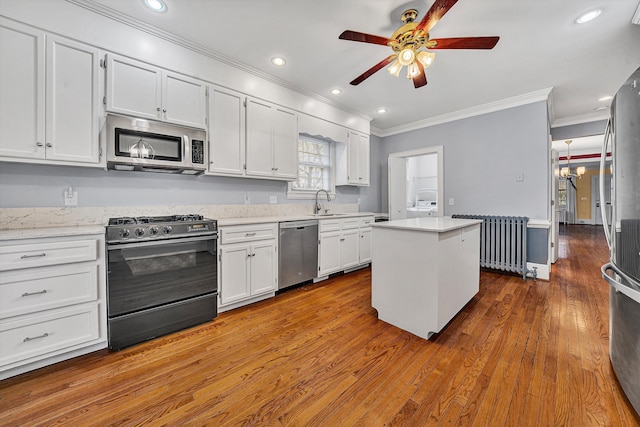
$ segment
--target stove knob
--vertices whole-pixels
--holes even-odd
[[[168,225],[163,227],[163,233],[165,234],[169,234],[171,233],[173,229],[171,228],[173,227]]]
[[[159,231],[157,226],[152,226],[149,228],[149,232],[151,235],[155,235],[158,234],[158,230]]]
[[[140,228],[136,228],[135,231],[135,235],[139,237],[143,236],[145,232],[144,229]]]
[[[119,234],[121,238],[125,238],[129,237],[130,233],[131,232],[127,229],[121,229],[119,232]]]

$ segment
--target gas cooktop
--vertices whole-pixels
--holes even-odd
[[[186,215],[152,216],[128,217],[111,218],[106,228],[106,239],[107,243],[126,243],[130,242],[194,236],[217,234],[217,221],[205,218],[201,215],[193,214]]]

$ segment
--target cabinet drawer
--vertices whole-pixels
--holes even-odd
[[[99,326],[98,303],[86,304],[86,305],[46,312],[44,315],[24,317],[20,320],[0,322],[0,366],[7,365],[14,362],[20,362],[52,352],[88,342],[99,338]]]
[[[374,222],[374,217],[363,217],[361,218],[360,219],[359,226],[362,227],[370,227]]]
[[[228,226],[220,228],[221,238],[220,243],[223,244],[254,241],[257,240],[274,239],[277,237],[278,223],[267,223],[265,224],[256,224],[237,226]]]
[[[97,300],[98,266],[89,264],[66,266],[37,269],[16,273],[0,273],[0,319],[50,309]]]
[[[40,243],[35,244],[15,245],[0,247],[0,271],[4,271],[24,268],[37,267],[61,264],[96,260],[98,240],[92,239],[90,240],[82,240],[62,242]]]
[[[319,232],[339,231],[341,228],[341,221],[337,219],[324,220],[324,219],[319,221]]]
[[[360,218],[356,217],[352,218],[343,219],[341,222],[341,229],[345,230],[350,229],[359,228]]]

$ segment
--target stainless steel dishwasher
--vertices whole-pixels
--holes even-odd
[[[318,267],[318,220],[305,220],[303,221],[291,221],[279,223],[279,254],[278,289],[280,290],[312,279],[317,277]]]

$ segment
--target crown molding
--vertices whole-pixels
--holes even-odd
[[[362,118],[370,122],[373,118],[360,112],[347,107],[331,99],[325,97],[267,73],[249,66],[241,62],[199,44],[138,20],[101,4],[97,3],[92,0],[66,0],[67,2],[75,5],[115,21],[187,49],[268,81],[277,85]]]
[[[553,88],[546,88],[541,90],[508,98],[501,100],[441,115],[386,129],[382,129],[371,127],[372,134],[381,137],[385,137],[420,129],[458,120],[507,109],[541,101],[547,101],[551,93]]]

